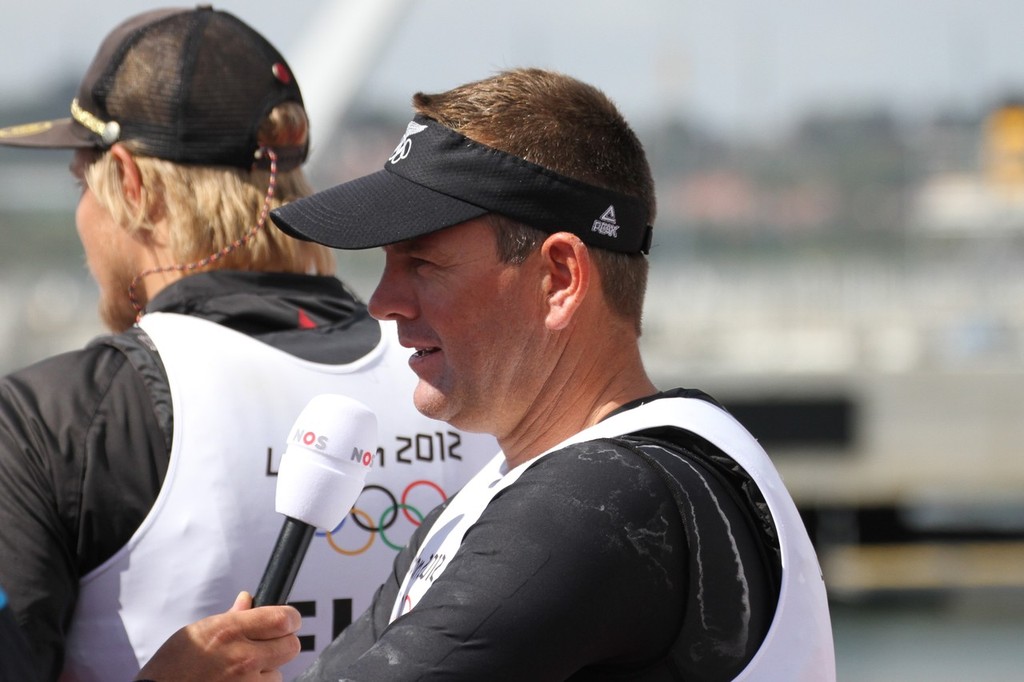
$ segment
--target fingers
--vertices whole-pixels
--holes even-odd
[[[294,658],[300,652],[300,643],[296,634],[301,624],[301,618],[297,610],[288,606],[269,606],[252,609],[248,593],[243,593],[236,599],[235,604],[228,612],[203,619],[179,630],[159,649],[140,674],[144,678],[162,680],[213,682],[223,680],[267,680],[277,682],[282,679],[276,669]]]
[[[300,653],[301,645],[297,636],[292,634],[282,637],[253,643],[259,647],[259,670],[267,672],[276,670],[293,659]]]
[[[301,624],[301,618],[297,610],[289,606],[267,606],[243,611],[229,612],[203,620],[192,626],[192,636],[207,657],[219,660],[226,670],[245,671],[249,673],[273,671],[294,658],[300,652],[300,643],[296,634]]]
[[[283,676],[280,672],[275,670],[276,671],[269,671],[261,673],[259,677],[259,682],[283,682]]]
[[[264,641],[288,636],[297,632],[301,626],[301,616],[295,608],[290,606],[265,606],[235,613],[242,633],[247,639],[255,641]]]
[[[257,641],[272,639],[295,633],[301,625],[301,617],[297,610],[289,606],[270,606],[252,609],[252,595],[246,591],[242,591],[237,596],[233,604],[227,613],[238,613],[246,611],[252,611],[252,613],[239,617],[238,622],[241,627],[242,634],[249,639]]]

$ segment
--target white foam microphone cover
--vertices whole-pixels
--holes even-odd
[[[362,403],[346,396],[333,394],[323,394],[315,397],[307,404],[295,422],[280,464],[276,489],[276,511],[321,529],[334,530],[350,511],[361,491],[378,445],[377,416]]]

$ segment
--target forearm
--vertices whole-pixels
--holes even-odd
[[[119,351],[112,348],[96,348],[57,356],[0,380],[0,525],[0,582],[6,586],[13,609],[37,656],[39,670],[47,671],[46,679],[57,679],[63,664],[65,641],[79,593],[79,579],[106,561],[126,543],[149,510],[158,493],[168,454],[145,388]]]

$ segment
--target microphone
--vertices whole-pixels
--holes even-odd
[[[295,423],[279,468],[275,502],[275,510],[286,517],[253,600],[253,606],[284,604],[316,528],[334,529],[344,520],[361,492],[378,444],[377,417],[367,406],[349,397],[335,394],[323,394],[314,397],[301,412]]]

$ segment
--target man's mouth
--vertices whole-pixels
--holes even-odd
[[[414,357],[424,357],[438,351],[440,349],[436,347],[424,347],[420,348],[416,348],[414,353]]]

